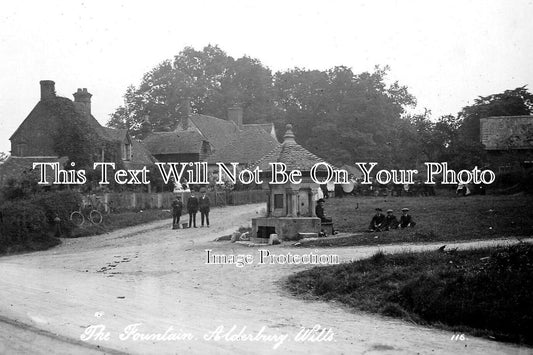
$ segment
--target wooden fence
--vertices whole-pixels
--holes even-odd
[[[147,193],[125,192],[123,193],[106,193],[99,198],[103,201],[113,210],[138,210],[158,208],[161,209],[170,209],[175,194],[171,192],[155,193]],[[268,190],[249,190],[247,191],[220,191],[207,193],[212,207],[216,206],[237,205],[266,202],[268,195]],[[185,209],[186,210],[187,201],[191,193],[179,193]],[[198,192],[197,197],[202,196]]]

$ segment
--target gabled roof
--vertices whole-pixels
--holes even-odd
[[[86,115],[77,111],[73,101],[67,98],[57,96],[44,100],[40,100],[20,125],[10,138],[10,140],[24,127],[26,122],[32,117],[37,116],[45,116],[57,115],[54,109],[72,113],[81,117],[83,117],[84,121],[98,134],[102,137],[105,135],[102,131],[102,127],[98,121],[91,115]]]
[[[228,138],[238,131],[237,125],[232,121],[225,120],[206,115],[198,114],[191,114],[189,117],[190,121],[194,124],[205,138],[217,149],[228,143]]]
[[[227,163],[233,162],[245,163],[253,163],[259,159],[266,153],[277,147],[279,143],[273,134],[275,126],[271,123],[263,124],[245,124],[239,127],[234,121],[222,119],[207,115],[199,114],[188,114],[188,125],[181,124],[175,132],[162,132],[154,133],[146,138],[143,142],[151,153],[155,155],[172,154],[200,153],[204,143],[210,144],[210,153],[206,159],[209,164],[220,162]]]
[[[156,161],[157,161],[150,153],[143,143],[135,139],[131,139],[132,149],[132,156],[131,160],[127,161],[123,161],[127,168],[142,168],[143,166],[150,165]]]
[[[195,131],[176,131],[172,132],[154,132],[142,141],[151,154],[155,155],[164,154],[200,153],[203,143],[207,139],[199,133]]]
[[[237,162],[245,164],[255,162],[263,156],[264,154],[279,146],[279,142],[274,137],[269,134],[266,134],[262,127],[253,125],[255,126],[246,127],[242,130],[236,131],[233,137],[228,137],[228,141],[223,146],[216,149],[213,155],[209,156],[208,163],[225,162],[223,163]]]
[[[123,142],[127,139],[128,131],[127,129],[118,129],[107,127],[102,126],[101,129],[103,139],[104,138],[111,141],[116,141]]]
[[[275,162],[280,162],[285,164],[287,168],[287,171],[295,170],[299,170],[303,172],[310,171],[313,166],[318,163],[327,163],[325,160],[320,158],[298,144],[296,143],[292,129],[292,125],[287,125],[287,130],[284,137],[284,142],[275,148],[256,162],[253,166],[257,166],[264,171],[270,171],[271,168],[270,163]]]
[[[102,139],[112,141],[123,141],[126,136],[127,130],[123,129],[115,129],[101,126],[100,124],[92,114],[85,114],[78,111],[75,106],[74,102],[67,98],[57,96],[44,100],[40,100],[13,134],[10,138],[10,141],[24,127],[26,122],[33,117],[36,117],[57,115],[56,109],[57,110],[74,114],[81,118],[88,126],[91,129]]]
[[[116,129],[102,126],[93,115],[82,110],[71,100],[67,98],[53,95],[40,100],[20,125],[10,138],[11,141],[26,125],[29,120],[45,117],[55,117],[54,122],[59,122],[56,126],[48,128],[56,130],[61,130],[61,120],[72,118],[79,120],[79,123],[84,125],[83,129],[89,132],[104,141],[125,143],[130,140],[132,147],[132,160],[127,164],[151,164],[154,160],[147,149],[140,142],[136,142],[130,138],[127,129]],[[18,160],[24,157],[17,157]],[[9,163],[14,165],[14,162]]]

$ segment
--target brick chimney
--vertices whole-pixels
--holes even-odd
[[[243,108],[239,105],[235,105],[233,106],[228,108],[228,120],[232,121],[240,128],[242,128],[243,122]]]
[[[76,107],[79,111],[83,112],[89,115],[91,114],[91,100],[92,94],[88,93],[87,88],[80,89],[82,88],[78,88],[77,90],[78,91],[73,94],[74,98],[74,102]]]
[[[55,82],[50,80],[42,80],[40,82],[41,100],[45,100],[53,98],[56,96],[55,89]]]

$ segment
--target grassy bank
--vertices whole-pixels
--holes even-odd
[[[341,232],[354,233],[364,233],[359,236],[336,239],[325,239],[308,242],[301,245],[310,246],[336,246],[385,244],[407,242],[458,241],[464,240],[487,239],[515,236],[533,236],[533,195],[495,195],[460,197],[452,195],[431,197],[353,197],[328,199],[326,203],[326,213],[333,217],[335,228]],[[395,230],[377,233],[365,233],[376,207],[380,207],[385,211],[390,208],[394,210],[395,215],[399,218],[401,208],[407,207],[417,224],[415,228],[402,230]]]
[[[369,259],[333,266],[314,268],[291,276],[285,285],[293,294],[309,299],[336,300],[359,310],[376,313],[480,336],[486,336],[501,340],[533,344],[533,277],[533,245],[522,243],[511,247],[497,247],[466,251],[407,253],[392,255],[378,253]]]
[[[170,212],[158,209],[149,209],[136,212],[132,211],[111,214],[108,216],[104,216],[104,219],[102,223],[97,225],[93,224],[86,220],[82,226],[74,229],[72,232],[72,237],[81,237],[101,234],[113,231],[114,230],[160,220],[168,220],[170,226],[172,223],[172,217]]]

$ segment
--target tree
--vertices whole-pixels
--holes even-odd
[[[189,102],[192,112],[202,113],[219,117],[226,117],[228,107],[238,103],[244,108],[244,116],[247,123],[268,122],[277,112],[273,101],[272,72],[258,60],[245,56],[236,60],[216,46],[208,45],[201,52],[188,46],[172,60],[166,60],[144,75],[138,88],[130,86],[124,96],[124,105],[119,107],[111,116],[108,125],[117,128],[128,128],[133,137],[142,139],[152,131],[169,131],[175,129],[185,100]]]
[[[370,159],[389,164],[398,159],[398,128],[406,135],[409,130],[409,122],[401,119],[407,106],[414,106],[416,102],[413,96],[408,93],[407,88],[395,82],[387,86],[386,78],[389,67],[376,67],[374,71],[355,74],[349,67],[341,66],[322,71],[296,68],[274,74],[257,59],[246,56],[236,59],[229,56],[217,46],[208,45],[200,51],[187,47],[172,60],[164,61],[144,75],[139,87],[129,87],[124,95],[125,104],[117,109],[107,124],[113,127],[129,129],[132,136],[142,139],[152,131],[167,131],[175,129],[183,106],[183,100],[188,99],[192,111],[224,118],[228,108],[237,103],[243,106],[245,123],[274,122],[281,139],[287,123],[293,124],[298,142],[313,152],[331,162],[341,164]]]
[[[277,73],[275,77],[275,85],[277,92],[277,100],[285,112],[287,121],[293,124],[297,140],[308,149],[320,156],[336,164],[351,163],[355,161],[377,161],[383,164],[392,164],[394,160],[392,142],[397,135],[396,127],[402,124],[400,120],[406,106],[414,105],[415,101],[405,88],[396,83],[388,86],[384,83],[389,68],[376,67],[373,73],[366,72],[356,75],[350,68],[339,66],[326,71],[296,69]]]

